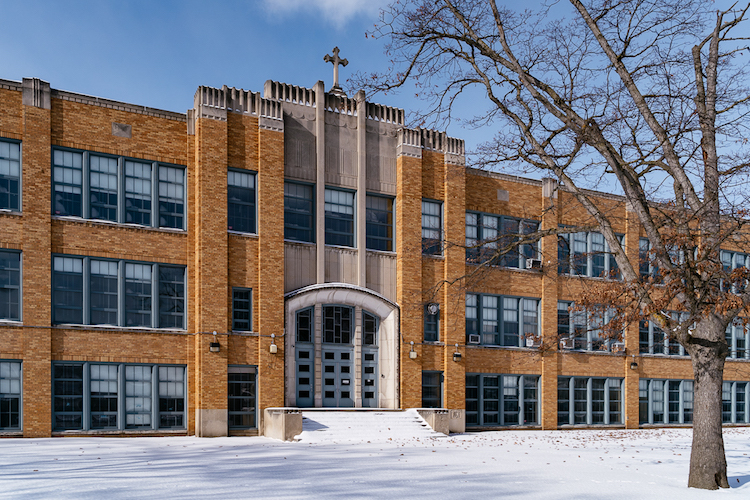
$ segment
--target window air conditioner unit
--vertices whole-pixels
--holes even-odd
[[[471,344],[479,344],[480,342],[480,335],[476,334],[470,334],[468,337],[468,343]]]
[[[540,346],[540,340],[534,336],[530,336],[526,338],[526,347],[529,348],[535,348]]]
[[[561,348],[569,350],[574,348],[574,339],[570,338],[563,338],[561,341]]]
[[[611,349],[613,353],[621,353],[625,351],[625,344],[622,342],[615,342],[611,345]]]
[[[432,302],[434,303],[429,303],[427,306],[427,312],[431,315],[437,315],[440,309],[440,305],[437,303]]]
[[[542,267],[542,263],[541,259],[526,258],[526,269],[535,269],[540,270]]]

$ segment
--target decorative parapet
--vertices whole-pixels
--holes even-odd
[[[404,125],[404,116],[405,114],[403,109],[372,103],[366,103],[366,118],[372,120],[402,126]]]
[[[282,103],[262,98],[259,93],[224,86],[222,89],[200,86],[196,92],[194,99],[194,118],[207,118],[226,121],[228,112],[258,116],[260,128],[278,131],[283,131],[283,122]]]
[[[465,166],[465,145],[464,140],[445,136],[445,147],[444,151],[445,161],[446,164]]]
[[[51,109],[51,95],[50,84],[37,78],[24,78],[22,84],[22,101],[23,105],[35,107],[48,110]]]
[[[17,91],[22,91],[23,86],[21,82],[17,82],[9,80],[0,79],[0,89],[12,90]]]
[[[357,100],[346,97],[338,96],[327,92],[325,95],[325,110],[331,112],[351,116],[357,116]]]
[[[397,156],[405,156],[417,158],[422,158],[421,133],[420,129],[399,128],[398,133]]]
[[[315,107],[316,103],[314,90],[284,83],[267,80],[264,86],[264,97],[270,100],[293,103],[302,106]]]

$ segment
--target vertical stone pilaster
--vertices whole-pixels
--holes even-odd
[[[627,354],[624,365],[625,378],[624,397],[624,406],[623,411],[626,428],[639,428],[639,385],[641,362],[639,355],[639,324],[628,324],[624,337],[625,346]],[[639,245],[640,223],[635,212],[629,209],[630,207],[626,205],[626,215],[625,250],[630,261],[637,271],[639,268]],[[630,365],[635,360],[639,365],[638,370],[630,370]]]
[[[205,437],[227,435],[227,359],[228,343],[226,333],[229,329],[226,295],[227,278],[227,120],[223,118],[198,116],[195,129],[196,158],[195,167],[195,202],[194,251],[192,265],[197,283],[194,297],[196,317],[195,325],[196,391],[200,394],[196,407],[196,435]],[[217,339],[221,346],[220,352],[209,352],[209,344],[214,341],[213,331],[219,332]]]
[[[417,359],[409,359],[410,341],[420,344],[423,340],[422,307],[422,272],[421,229],[422,167],[421,148],[414,145],[414,141],[403,139],[399,149],[397,160],[396,235],[397,267],[397,301],[401,308],[400,380],[401,408],[421,407],[422,367],[422,353],[421,346],[414,346],[417,353]],[[402,134],[406,135],[410,130],[403,130]]]
[[[51,199],[51,108],[49,83],[36,79],[24,79],[22,105],[23,161],[22,176],[23,246],[22,250],[23,274],[23,304],[22,319],[25,325],[34,325],[42,328],[23,328],[23,396],[24,410],[23,432],[25,437],[48,437],[51,433],[51,328]]]
[[[325,283],[325,230],[324,221],[325,213],[324,209],[325,205],[325,141],[325,99],[326,97],[324,83],[319,80],[314,87],[316,103],[315,118],[316,164],[315,209],[315,224],[316,230],[315,234],[317,262],[316,263],[316,280],[318,284]]]
[[[542,337],[542,347],[540,353],[542,357],[541,390],[540,398],[541,410],[541,424],[543,429],[557,429],[557,387],[559,372],[559,343],[557,327],[558,278],[557,267],[557,236],[549,236],[541,240],[542,279],[541,310],[540,326]],[[557,228],[559,224],[559,216],[557,192],[557,180],[546,177],[543,181],[541,204],[543,208],[540,229],[544,230]]]
[[[360,91],[356,94],[357,118],[357,165],[358,169],[356,201],[357,207],[356,206],[357,221],[366,221],[366,161],[367,157],[366,146],[366,97],[364,91]],[[358,267],[357,284],[362,287],[366,287],[366,223],[359,223],[356,227],[356,245],[358,250],[357,259]]]
[[[451,161],[455,159],[446,153],[445,158],[444,190],[445,194],[444,205],[444,227],[446,243],[444,253],[444,281],[449,284],[442,288],[441,298],[442,306],[440,338],[445,340],[444,357],[444,369],[445,381],[443,385],[444,393],[443,406],[450,409],[461,410],[465,409],[465,371],[467,359],[465,329],[465,295],[460,280],[466,273],[466,253],[462,245],[465,240],[465,169],[463,162]],[[462,356],[461,362],[453,361],[453,354],[456,350],[456,343]]]
[[[259,174],[258,185],[263,187],[258,190],[259,217],[258,222],[259,247],[258,268],[258,289],[255,295],[258,323],[258,353],[259,366],[258,401],[259,414],[263,416],[265,408],[284,405],[284,322],[284,210],[284,132],[261,129],[259,133]],[[272,342],[271,334],[275,335],[274,341],[277,346],[277,353],[273,354],[269,350]]]

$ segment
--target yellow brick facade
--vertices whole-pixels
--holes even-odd
[[[318,293],[313,314],[341,299],[357,315],[380,308],[382,341],[392,339],[392,347],[380,346],[381,395],[391,379],[396,393],[380,399],[397,408],[423,407],[423,372],[440,373],[440,404],[471,428],[491,428],[502,422],[477,423],[476,395],[466,381],[523,376],[537,384],[525,396],[532,404],[530,427],[552,429],[560,427],[559,382],[566,377],[621,380],[621,416],[613,425],[639,427],[640,380],[691,380],[693,371],[687,357],[639,354],[639,325],[629,325],[620,352],[590,352],[561,349],[558,337],[558,301],[572,301],[596,279],[558,275],[556,237],[543,238],[539,246],[541,269],[479,268],[466,261],[466,212],[537,221],[542,229],[591,224],[590,219],[572,197],[550,183],[476,171],[464,166],[463,143],[435,132],[403,127],[403,111],[367,104],[367,117],[356,124],[354,102],[322,92],[322,83],[310,90],[269,81],[265,96],[235,89],[198,89],[195,107],[184,115],[49,89],[45,82],[30,79],[19,82],[0,81],[0,140],[21,145],[20,210],[0,210],[0,248],[21,256],[20,321],[0,320],[0,362],[22,366],[22,409],[17,425],[0,426],[0,435],[34,437],[75,434],[193,434],[202,436],[262,433],[264,408],[295,406],[300,376],[294,350],[299,348],[297,310],[289,310],[288,303],[308,304],[299,295]],[[136,327],[61,323],[55,319],[54,257],[145,264],[184,271],[185,292],[181,292],[182,328]],[[170,228],[54,214],[54,151],[73,151],[117,158],[120,180],[126,160],[173,167],[184,174],[184,226]],[[392,199],[391,249],[366,253],[363,240],[347,250],[312,239],[305,245],[285,244],[285,181],[314,188],[321,178],[332,191]],[[65,378],[55,370],[62,366],[117,366],[119,381],[135,366],[151,370],[151,416],[176,413],[178,425],[130,425],[124,382],[110,399],[117,403],[103,429],[91,386],[94,370],[82,377],[82,399],[67,408],[55,381]],[[466,294],[539,300],[536,315],[540,345],[504,347],[471,341],[467,335]],[[227,169],[250,174],[255,182],[255,232],[228,231]],[[243,428],[231,428],[230,374],[239,370],[252,378],[254,421]],[[631,260],[637,263],[640,227],[619,198],[602,194],[596,200],[613,218]],[[440,203],[443,249],[438,255],[422,255],[422,199]],[[251,330],[233,332],[234,288],[251,289]],[[339,155],[323,137],[350,118],[346,126],[360,131],[359,139],[338,144]],[[439,305],[438,341],[425,341],[425,307],[432,302]],[[377,119],[382,143],[395,146],[372,157],[356,142],[375,140],[369,127]],[[750,380],[748,360],[728,360],[724,379],[741,382]],[[361,357],[365,349],[363,317],[352,318],[353,353]],[[326,200],[314,198],[313,229],[325,223]],[[171,390],[159,377],[175,366],[183,376]],[[319,108],[321,99],[349,111],[332,118]],[[294,287],[285,269],[294,263],[306,275]],[[159,186],[153,186],[152,217],[159,218]],[[319,358],[311,375],[322,385],[324,364]],[[324,116],[328,123],[313,130],[300,125]],[[350,398],[360,404],[367,389],[363,381]],[[124,288],[118,283],[118,308],[127,308]],[[357,147],[366,163],[349,160]],[[94,307],[83,297],[84,319]],[[318,357],[322,331],[313,332]],[[184,391],[168,401],[165,390]],[[316,316],[313,330],[328,327]],[[156,284],[150,301],[160,301]],[[365,224],[365,214],[356,214],[357,223]],[[364,372],[351,375],[357,385]],[[82,182],[83,198],[91,181]],[[367,172],[367,183],[356,180]],[[326,272],[314,272],[323,262]]]

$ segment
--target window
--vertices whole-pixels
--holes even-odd
[[[20,361],[0,361],[0,430],[4,431],[11,430],[21,430],[22,415],[21,404],[22,392],[21,388],[22,380],[22,374],[21,369],[22,365]]]
[[[496,256],[496,252],[510,245],[524,234],[529,234],[538,230],[538,222],[482,213],[466,212],[466,258],[469,263],[480,263],[525,269],[527,259],[538,258],[538,244],[527,244],[519,245],[500,257]]]
[[[726,338],[729,350],[728,357],[739,359],[750,357],[750,349],[748,349],[748,329],[743,323],[742,319],[736,318],[733,322],[728,325],[726,331]]]
[[[537,425],[539,410],[538,402],[539,388],[539,376],[530,375],[466,374],[466,427],[476,426],[481,427],[489,426]]]
[[[129,429],[140,430],[178,428],[185,429],[185,368],[182,366],[76,362],[55,362],[52,367],[53,371],[53,429],[57,431],[68,430],[122,430]],[[151,404],[156,398],[158,405]]]
[[[350,344],[352,339],[352,330],[353,308],[346,306],[332,306],[323,306],[323,342],[327,343],[342,344]]]
[[[256,368],[251,366],[228,366],[228,425],[230,429],[250,429],[257,427],[256,418]]]
[[[435,342],[439,341],[439,307],[434,307],[438,304],[426,304],[424,310],[424,340],[430,342]]]
[[[185,329],[185,268],[181,266],[95,259],[88,257],[53,256],[53,321],[58,324],[62,323],[181,329]],[[157,294],[158,300],[151,299]]]
[[[594,277],[602,277],[616,279],[620,278],[619,270],[614,255],[611,251],[602,234],[597,232],[578,232],[558,235],[558,273]],[[616,235],[622,245],[624,235]]]
[[[744,382],[725,381],[722,385],[722,421],[725,423],[750,423],[750,413],[748,412],[747,403],[750,396],[750,383]]]
[[[21,317],[20,301],[21,295],[20,291],[21,285],[20,274],[21,276],[20,252],[2,250],[0,253],[0,319],[20,321]]]
[[[148,162],[78,150],[54,148],[52,153],[53,173],[53,215],[70,216],[147,226],[184,229],[185,220],[185,168],[181,166],[171,166],[156,162]],[[153,197],[158,199],[158,213],[154,213]]]
[[[332,245],[354,247],[354,192],[336,190],[327,188],[325,191],[325,245]]]
[[[692,423],[693,415],[693,380],[667,380],[639,379],[639,423],[644,424],[687,424]]]
[[[442,255],[442,204],[436,201],[422,200],[422,253],[428,255]]]
[[[572,302],[564,301],[558,301],[558,338],[563,341],[563,347],[569,349],[595,351],[609,351],[612,347],[613,339],[608,339],[602,332],[602,327],[608,323],[616,314],[616,310],[610,307],[605,310],[577,310]]]
[[[362,342],[364,346],[373,346],[377,345],[377,338],[378,318],[372,314],[366,311],[362,311],[363,330],[362,328],[363,335]]]
[[[252,290],[247,288],[238,288],[236,287],[232,289],[232,331],[252,331],[252,318]]]
[[[311,185],[307,185],[285,182],[284,187],[284,235],[285,239],[306,242],[314,242],[314,217],[313,188]]]
[[[296,338],[297,342],[309,343],[313,342],[313,320],[314,310],[312,307],[296,312]]]
[[[442,408],[442,385],[443,373],[438,371],[422,371],[422,408]]]
[[[255,173],[232,170],[228,170],[228,190],[227,194],[228,204],[228,229],[234,231],[246,233],[256,233],[256,198],[255,181],[256,177]]]
[[[490,295],[466,294],[466,323],[467,343],[474,344],[520,347],[526,346],[526,338],[539,337],[539,299]]]
[[[654,322],[647,320],[641,320],[639,323],[639,351],[643,354],[686,355],[685,350],[678,342],[669,338]],[[682,322],[687,321],[687,313],[670,312],[670,314],[674,320],[678,320]]]
[[[743,253],[721,250],[720,254],[723,270],[729,275],[734,269],[747,267],[749,255]],[[722,288],[727,291],[731,290],[734,293],[740,293],[744,292],[747,286],[747,280],[743,279],[739,279],[732,282],[730,287],[727,281],[722,283]]]
[[[4,139],[0,139],[0,209],[15,210],[20,210],[20,147],[20,143]]]
[[[366,195],[366,248],[370,250],[389,251],[393,251],[393,199],[387,197],[371,195]]]
[[[622,383],[623,379],[613,378],[563,377],[558,377],[558,425],[572,425],[576,424],[597,425],[622,424]]]

